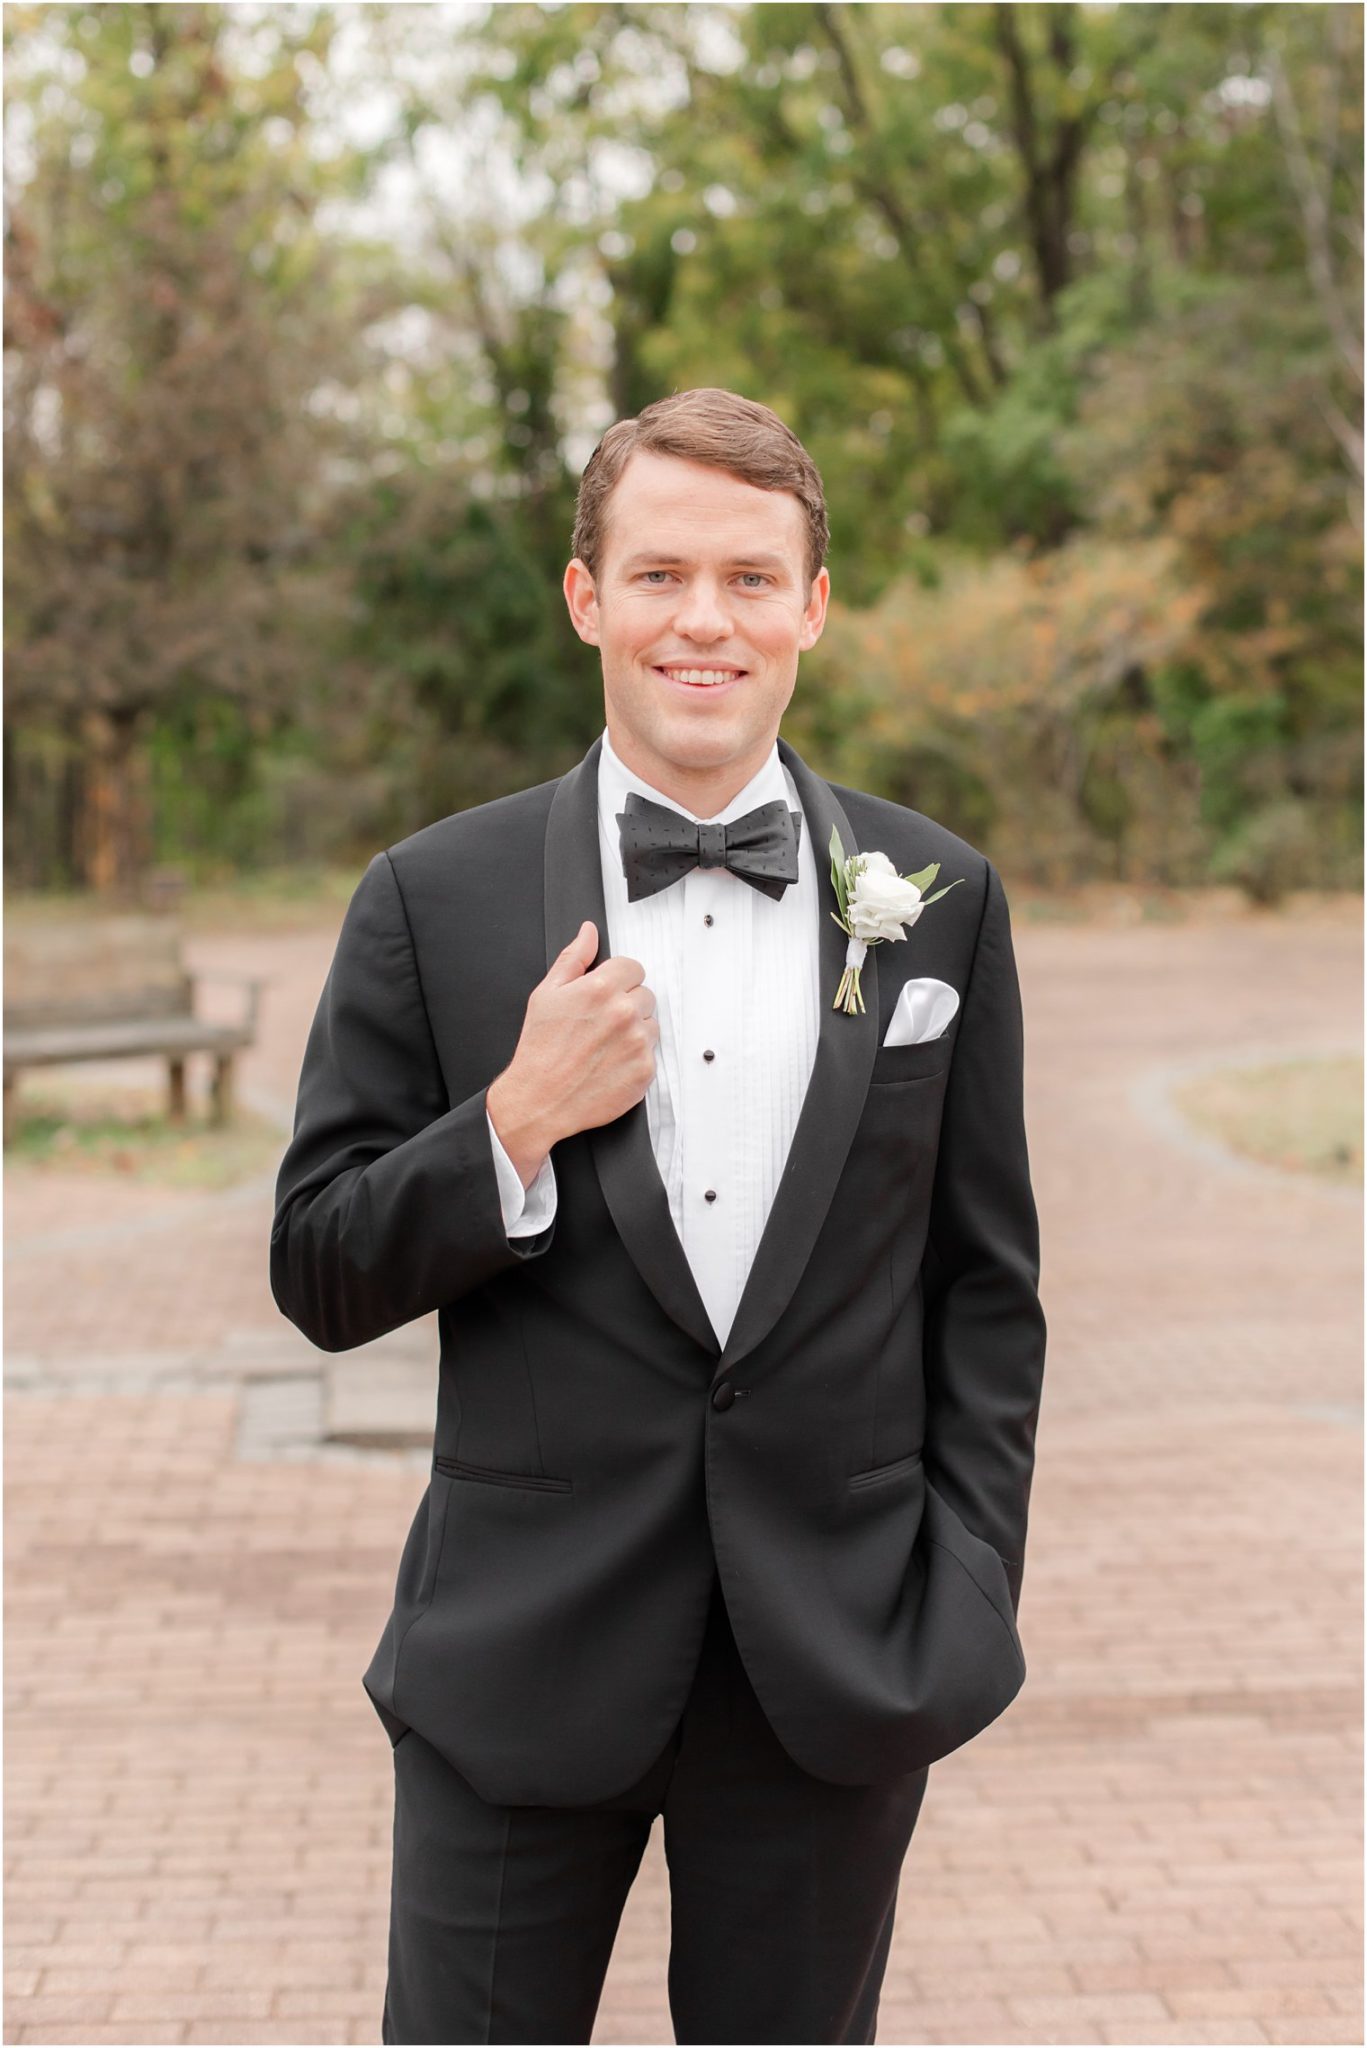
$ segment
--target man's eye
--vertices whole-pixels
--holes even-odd
[[[771,579],[762,572],[741,572],[743,580],[748,580],[762,584],[767,584]],[[642,571],[642,580],[649,580],[655,577],[665,577],[672,573],[664,570]]]

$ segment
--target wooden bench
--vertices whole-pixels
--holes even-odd
[[[83,1061],[158,1056],[168,1060],[168,1116],[182,1122],[186,1107],[185,1066],[187,1055],[203,1051],[213,1059],[212,1121],[221,1126],[232,1112],[234,1056],[255,1042],[261,979],[217,973],[198,977],[241,985],[246,997],[242,1018],[229,1024],[207,1022],[195,1015],[195,979],[183,966],[179,925],[164,917],[129,914],[97,920],[22,924],[7,916],[4,940],[3,1078],[3,1136],[10,1140],[15,1083],[24,1069]]]

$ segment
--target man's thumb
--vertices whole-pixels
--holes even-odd
[[[591,920],[585,920],[574,937],[555,959],[547,979],[557,984],[580,977],[588,970],[598,949],[597,928]]]

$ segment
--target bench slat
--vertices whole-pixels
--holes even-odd
[[[151,1056],[168,1060],[169,1117],[182,1122],[185,1114],[185,1056],[208,1052],[215,1061],[212,1089],[213,1122],[223,1125],[231,1113],[233,1057],[254,1044],[259,980],[254,977],[227,977],[244,982],[247,992],[246,1014],[233,1022],[206,1021],[193,1015],[194,979],[183,966],[179,926],[163,918],[129,915],[47,923],[7,919],[4,937],[5,999],[3,1023],[4,1137],[7,1144],[12,1130],[17,1080],[26,1070],[79,1062]]]
[[[251,1044],[251,1036],[238,1026],[209,1024],[192,1018],[147,1020],[36,1031],[5,1031],[3,1047],[4,1067],[7,1072],[32,1066],[139,1055],[176,1055],[197,1050],[220,1052],[236,1051]]]
[[[6,1023],[18,1029],[34,1029],[127,1019],[142,1019],[191,1014],[193,985],[181,959],[181,934],[175,921],[139,914],[31,923],[25,919],[7,918],[4,935],[5,1001]]]

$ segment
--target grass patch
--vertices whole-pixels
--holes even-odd
[[[164,1089],[59,1084],[28,1077],[18,1085],[12,1138],[5,1150],[6,1169],[81,1175],[194,1191],[219,1191],[260,1174],[278,1162],[287,1137],[273,1123],[240,1105],[230,1123],[220,1129],[209,1123],[207,1109],[191,1099],[184,1122],[176,1125],[167,1118]]]
[[[186,888],[179,912],[188,931],[250,930],[270,933],[338,924],[365,871],[367,860],[360,857],[353,866],[276,869]]]
[[[1174,1092],[1174,1103],[1193,1125],[1245,1157],[1293,1172],[1312,1174],[1338,1184],[1363,1185],[1363,1060],[1356,1055],[1342,1058],[1289,1061],[1255,1068],[1223,1070],[1193,1079]]]
[[[187,932],[287,932],[340,924],[341,917],[366,868],[363,857],[350,867],[289,867],[226,877],[219,881],[187,882],[175,903],[174,915]],[[18,927],[88,920],[147,908],[141,902],[126,904],[100,898],[90,892],[13,892],[5,894],[4,915]]]

